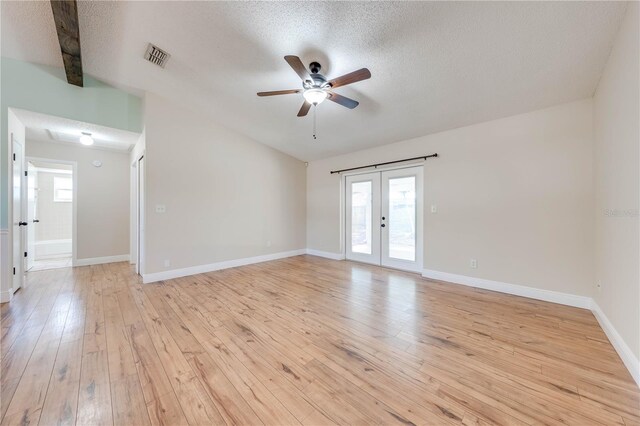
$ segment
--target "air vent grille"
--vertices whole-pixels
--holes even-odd
[[[154,45],[150,43],[149,44],[145,53],[144,58],[150,62],[164,68],[166,63],[171,56],[165,51]]]

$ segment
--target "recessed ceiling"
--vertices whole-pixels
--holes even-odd
[[[384,144],[592,96],[607,59],[627,4],[620,2],[174,2],[80,2],[79,9],[83,65],[85,72],[116,86],[157,93],[187,107],[204,111],[221,123],[252,138],[306,161]],[[2,54],[12,58],[62,67],[62,62],[49,2],[2,2]],[[330,78],[364,67],[371,69],[372,79],[339,89],[341,94],[360,101],[360,106],[352,111],[328,101],[317,108],[318,140],[312,140],[312,113],[303,119],[295,116],[302,103],[302,94],[258,99],[257,91],[300,88],[300,80],[282,58],[289,54],[300,56],[304,62],[319,61]],[[146,61],[143,56],[149,41],[172,55],[164,70]]]
[[[140,134],[89,123],[18,109],[11,109],[26,128],[25,137],[27,141],[32,140],[43,142],[61,143],[81,146],[85,149],[98,148],[124,152],[128,152],[139,139]],[[94,144],[89,147],[81,145],[79,139],[82,132],[89,132],[94,140]]]

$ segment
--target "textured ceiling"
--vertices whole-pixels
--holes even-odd
[[[48,115],[19,109],[11,109],[26,128],[26,139],[47,142],[63,143],[81,146],[79,139],[82,132],[90,132],[95,143],[90,147],[113,150],[127,153],[139,138],[140,134],[123,130]]]
[[[139,93],[150,91],[211,115],[213,119],[248,136],[304,160],[316,159],[506,116],[591,96],[595,89],[626,8],[626,3],[606,2],[162,2],[81,2],[79,8],[83,65],[85,72],[109,83]],[[2,2],[2,55],[32,62],[62,66],[49,2]],[[258,99],[256,92],[300,87],[300,80],[282,58],[288,54],[299,55],[305,64],[317,59],[330,78],[365,66],[371,70],[372,79],[336,90],[361,102],[359,107],[352,111],[329,101],[317,108],[318,140],[312,140],[312,112],[305,118],[295,117],[303,99],[300,94]],[[173,55],[164,70],[143,60],[142,56],[149,41]]]

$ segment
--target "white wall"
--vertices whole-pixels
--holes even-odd
[[[211,264],[218,262],[304,249],[305,243],[306,199],[305,195],[306,175],[304,163],[212,122],[208,116],[177,106],[167,99],[148,93],[145,99],[146,181],[146,241],[145,274]],[[155,213],[156,205],[166,205],[166,213]]]
[[[462,128],[310,163],[307,172],[307,242],[310,249],[336,253],[341,251],[340,210],[340,175],[329,175],[331,170],[430,154],[437,152],[439,157],[425,162],[424,269],[487,279],[590,297],[594,285],[593,174],[592,101],[588,99],[533,112]],[[469,269],[470,257],[478,260],[478,269]],[[430,214],[431,204],[437,204],[438,214]]]
[[[129,154],[86,147],[28,140],[26,148],[27,156],[47,159],[77,162],[77,260],[117,256],[129,256],[129,200],[130,196],[129,169]],[[99,168],[93,166],[93,160],[100,160],[103,165]]]
[[[595,293],[594,298],[602,310],[635,356],[635,364],[640,358],[640,257],[639,240],[640,230],[638,213],[640,208],[640,152],[639,61],[639,3],[631,3],[615,43],[594,98],[596,226],[596,278],[602,285],[601,291]]]

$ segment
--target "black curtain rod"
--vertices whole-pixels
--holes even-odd
[[[438,153],[434,153],[434,154],[405,159],[392,161],[388,162],[373,164],[369,165],[350,168],[333,171],[329,172],[332,174],[361,169],[372,167],[375,167],[392,164],[409,161],[415,160],[422,159],[426,160],[427,158],[438,157]]]

